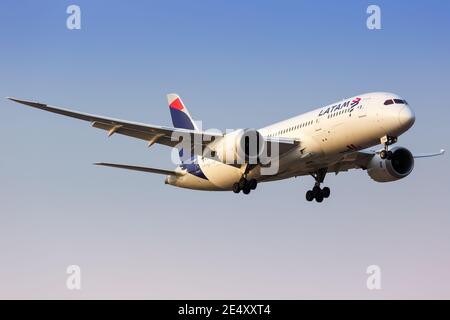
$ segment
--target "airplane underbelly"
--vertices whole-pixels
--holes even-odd
[[[229,165],[224,164],[220,162],[204,158],[206,159],[200,160],[199,158],[199,164],[203,173],[211,183],[217,187],[222,189],[231,190],[234,183],[236,183],[242,176],[242,169]]]
[[[189,173],[182,176],[177,176],[171,175],[167,176],[165,183],[171,185],[182,188],[197,190],[214,191],[219,191],[223,190],[213,184],[207,179]]]

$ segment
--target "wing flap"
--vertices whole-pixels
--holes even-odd
[[[94,121],[92,123],[92,127],[108,131],[108,137],[116,133],[124,135],[142,140],[149,141],[147,142],[153,141],[152,144],[158,142],[165,145],[174,147],[178,141],[171,141],[170,134],[168,138],[166,134],[156,130],[153,132],[149,131],[145,131],[133,129],[126,126]],[[161,142],[162,138],[164,138],[164,143]],[[158,137],[158,139],[154,138]]]

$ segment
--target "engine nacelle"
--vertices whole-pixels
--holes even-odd
[[[412,171],[414,167],[414,158],[412,154],[408,149],[401,147],[396,147],[391,149],[392,152],[392,156],[390,160],[382,159],[378,154],[373,157],[368,166],[367,171],[369,176],[374,180],[378,182],[389,182],[398,180],[404,178],[409,175]]]
[[[265,146],[265,140],[261,134],[255,129],[239,129],[225,135],[224,137],[210,144],[207,148],[211,151],[211,156],[226,164],[243,164],[247,163],[252,164],[259,164],[259,157],[263,154]]]

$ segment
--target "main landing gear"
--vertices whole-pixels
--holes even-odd
[[[252,179],[248,180],[244,177],[242,177],[239,181],[239,182],[233,184],[233,192],[237,194],[238,193],[242,190],[244,194],[248,195],[249,194],[251,190],[255,190],[257,186],[257,181],[256,179]]]
[[[239,182],[234,183],[232,187],[233,192],[237,194],[241,191],[246,195],[247,195],[252,191],[250,190],[255,190],[257,186],[257,180],[255,179],[247,179],[247,176],[250,171],[253,167],[247,164],[244,171],[242,176]]]
[[[315,173],[311,174],[315,179],[316,181],[314,186],[312,190],[308,190],[306,193],[306,199],[307,201],[311,201],[315,199],[318,203],[321,203],[324,199],[329,197],[330,195],[330,188],[326,187],[322,188],[320,186],[321,183],[323,183],[327,170],[325,169],[320,169]]]
[[[392,151],[388,150],[388,147],[393,144],[397,142],[397,137],[385,136],[380,139],[380,140],[383,145],[384,143],[384,148],[381,152],[380,150],[380,158],[383,159],[391,160],[392,156]]]

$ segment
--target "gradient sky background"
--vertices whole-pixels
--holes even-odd
[[[88,112],[154,124],[171,125],[165,93],[179,92],[194,118],[202,120],[205,128],[259,127],[356,94],[380,90],[398,93],[407,99],[416,112],[416,125],[399,140],[399,144],[419,153],[449,148],[450,1],[171,1],[31,1],[3,0],[0,4],[0,230],[0,298],[290,298],[450,298],[450,228],[448,156],[417,160],[414,172],[404,180],[388,184],[374,183],[363,170],[327,177],[325,185],[331,186],[332,197],[320,205],[304,201],[304,193],[314,182],[308,177],[261,185],[250,196],[185,190],[163,185],[164,177],[91,166],[93,162],[104,161],[142,164],[171,169],[170,149],[158,145],[147,150],[145,142],[117,135],[109,139],[103,131],[91,128],[88,123],[22,107],[2,98],[9,95]],[[65,286],[67,265],[76,264],[82,268],[82,291],[68,291]],[[82,30],[66,30],[66,7],[72,3],[82,7]],[[373,263],[382,269],[382,291],[369,291],[366,287],[366,268]],[[372,31],[366,29],[367,5],[376,4],[382,8],[382,30]]]

